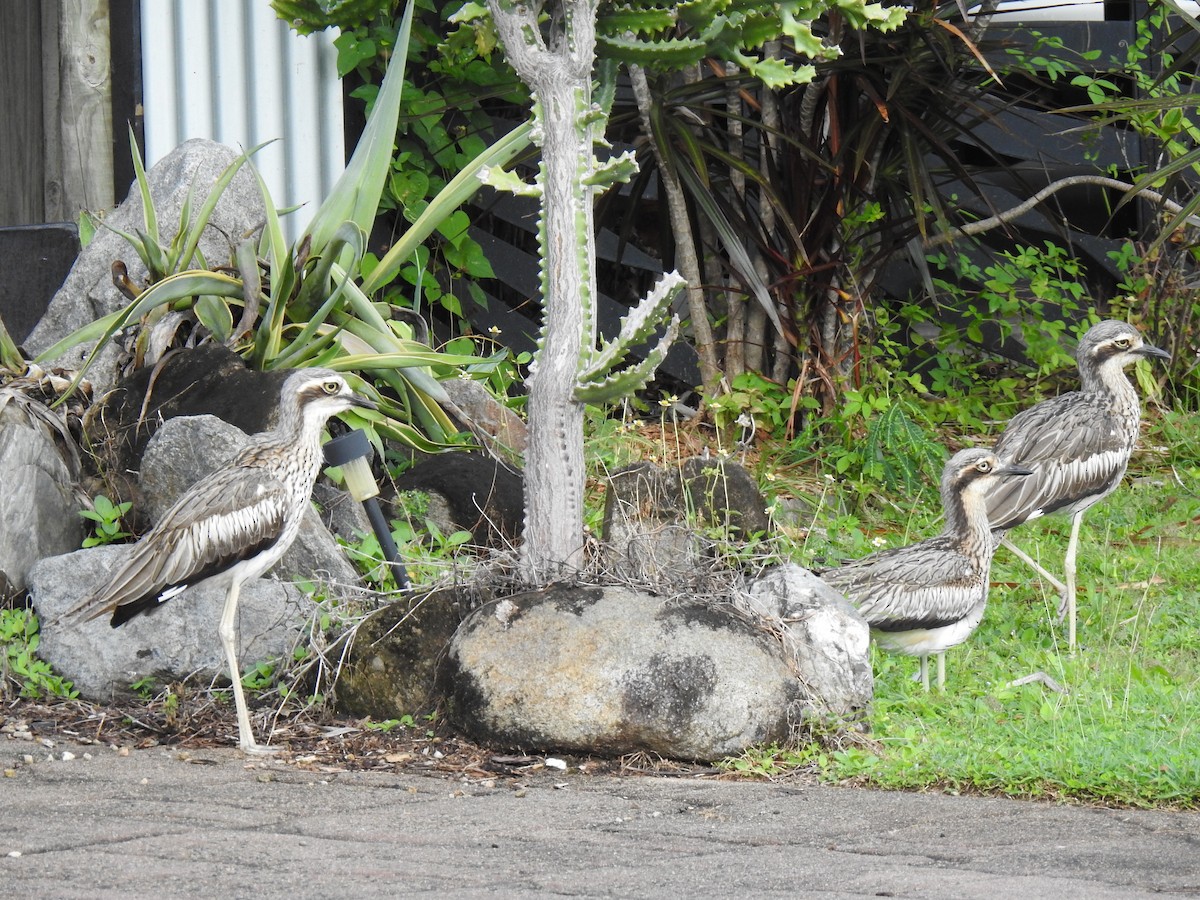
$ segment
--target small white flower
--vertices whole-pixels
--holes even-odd
[[[874,547],[880,548],[885,547],[887,543],[885,539],[880,536],[876,536],[871,542]]]

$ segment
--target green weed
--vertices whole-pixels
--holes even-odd
[[[0,697],[7,696],[10,686],[15,686],[21,698],[76,698],[78,694],[71,682],[54,673],[50,665],[35,655],[40,642],[39,625],[36,615],[29,609],[0,608]]]
[[[129,532],[122,529],[121,520],[131,507],[131,502],[115,504],[105,495],[101,494],[94,498],[91,509],[80,510],[79,516],[95,522],[93,534],[83,540],[82,546],[86,548],[118,542],[130,536]]]

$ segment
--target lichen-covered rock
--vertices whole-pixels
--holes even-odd
[[[747,594],[739,598],[739,605],[773,625],[783,637],[794,665],[814,702],[810,715],[834,722],[854,719],[868,708],[873,698],[873,678],[869,655],[869,625],[848,600],[814,574],[796,564],[786,564],[769,570],[751,583]]]
[[[349,715],[384,720],[431,711],[437,706],[436,682],[437,668],[455,631],[469,608],[468,601],[460,591],[447,589],[431,592],[413,592],[374,612],[358,626],[337,678],[335,702],[338,709]]]
[[[704,543],[689,521],[682,481],[677,472],[671,472],[650,462],[642,461],[616,470],[609,477],[605,498],[602,551],[606,569],[616,578],[643,584],[675,583],[687,580],[701,569]]]
[[[749,473],[734,460],[694,457],[683,461],[677,468],[666,468],[642,461],[617,470],[610,475],[605,500],[602,550],[607,570],[617,578],[644,584],[675,583],[692,580],[702,570],[708,543],[696,528],[711,526],[744,537],[767,532],[771,528],[765,501]]]
[[[468,615],[450,644],[442,682],[450,701],[452,722],[478,741],[517,748],[615,754],[643,751],[673,758],[715,760],[755,744],[787,741],[794,721],[802,714],[803,692],[778,639],[730,604],[666,599],[624,588],[558,585],[488,603]]]

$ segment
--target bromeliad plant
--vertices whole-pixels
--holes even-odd
[[[488,148],[443,189],[402,238],[368,271],[364,264],[366,238],[375,217],[391,164],[412,14],[411,4],[402,19],[388,70],[359,143],[344,172],[299,240],[289,247],[280,226],[280,215],[247,150],[222,173],[193,219],[191,197],[183,206],[178,229],[167,245],[163,243],[146,176],[133,152],[145,212],[144,229],[124,236],[137,251],[150,274],[151,285],[141,292],[125,278],[124,288],[133,301],[127,308],[93,322],[43,353],[51,359],[73,345],[94,341],[97,346],[76,378],[76,384],[102,345],[123,328],[139,323],[138,353],[151,346],[155,329],[176,329],[183,310],[213,338],[238,351],[254,368],[269,369],[323,366],[350,374],[353,385],[379,403],[379,411],[354,414],[378,439],[391,438],[428,451],[450,442],[457,431],[441,404],[450,401],[432,369],[469,366],[478,369],[496,361],[468,355],[440,353],[414,338],[411,326],[390,316],[390,308],[372,301],[370,296],[388,283],[431,233],[479,187],[478,170],[510,161],[528,142],[528,128],[518,129]],[[247,238],[236,247],[234,267],[211,267],[198,251],[199,238],[222,193],[242,166],[248,166],[258,181],[266,207],[266,224],[260,239]]]

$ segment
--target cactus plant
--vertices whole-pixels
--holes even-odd
[[[642,362],[622,368],[631,347],[649,338],[659,326],[684,280],[674,273],[665,276],[653,291],[628,313],[616,337],[598,343],[595,311],[596,289],[593,201],[597,194],[636,171],[632,156],[624,153],[601,163],[594,148],[603,137],[608,111],[592,98],[598,0],[562,0],[546,18],[545,3],[489,0],[489,9],[509,63],[533,91],[533,139],[541,148],[541,163],[533,185],[521,182],[509,173],[490,171],[487,180],[495,186],[539,197],[541,212],[538,231],[544,321],[528,384],[529,443],[525,463],[526,487],[523,574],[531,584],[542,584],[581,569],[583,545],[583,415],[585,403],[612,400],[639,388],[650,377],[679,330],[674,317]]]

